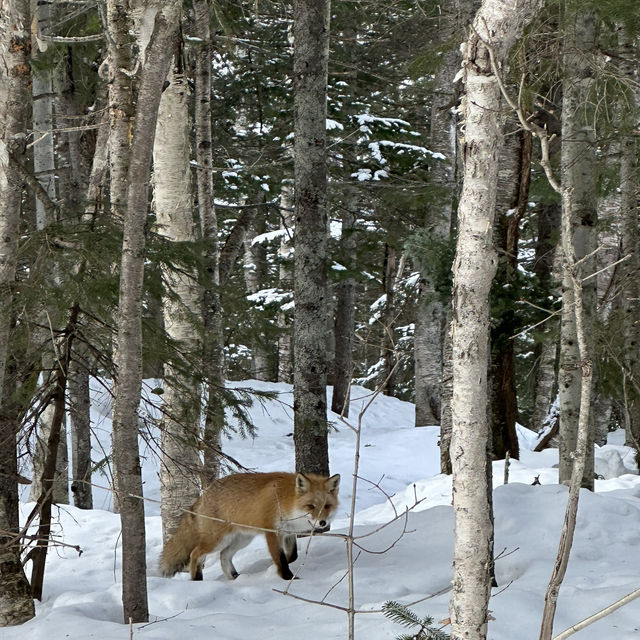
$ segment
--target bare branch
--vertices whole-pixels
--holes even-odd
[[[622,598],[613,603],[607,607],[572,626],[554,637],[553,640],[564,640],[584,628],[607,616],[618,609],[639,597],[640,597],[640,589],[636,589],[636,590],[626,595]]]

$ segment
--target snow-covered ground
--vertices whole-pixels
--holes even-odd
[[[170,579],[160,577],[156,564],[161,548],[157,462],[148,447],[143,445],[147,527],[148,585],[151,623],[133,626],[133,638],[155,640],[220,640],[347,639],[347,615],[337,608],[304,602],[303,598],[344,607],[348,603],[345,542],[336,535],[346,530],[351,502],[355,433],[331,414],[335,427],[330,436],[331,472],[342,474],[338,515],[329,534],[302,541],[300,558],[292,567],[301,578],[288,584],[278,577],[261,537],[236,555],[234,562],[241,575],[234,581],[225,580],[216,557],[208,559],[203,582],[191,582],[185,573]],[[392,639],[405,630],[378,613],[384,602],[391,599],[410,604],[419,615],[431,615],[437,621],[447,618],[452,574],[453,520],[450,478],[439,474],[438,428],[413,428],[413,405],[379,395],[362,418],[361,457],[356,502],[356,534],[362,549],[355,564],[355,602],[363,613],[356,615],[356,638],[370,640]],[[520,428],[521,460],[511,462],[509,484],[502,486],[504,462],[494,462],[497,588],[493,590],[489,636],[492,640],[532,640],[538,637],[543,598],[557,547],[568,490],[557,484],[557,451],[531,452],[535,434]],[[42,603],[37,603],[37,618],[19,627],[0,629],[0,640],[127,639],[130,629],[122,624],[120,566],[119,517],[109,511],[111,500],[108,491],[95,489],[95,510],[89,512],[66,506],[55,511],[57,539],[82,548],[81,556],[69,546],[50,549]],[[622,445],[622,433],[612,433],[609,445],[597,449],[597,472],[606,479],[596,481],[596,493],[581,493],[576,536],[567,575],[560,592],[554,629],[559,632],[640,587],[640,478],[635,472],[632,452]],[[234,436],[224,444],[227,452],[247,467],[261,471],[294,469],[292,393],[290,385],[247,382],[236,385],[278,392],[278,401],[256,402],[250,412],[259,432],[254,441]],[[640,636],[640,598],[575,635],[581,640],[637,640]],[[108,447],[110,423],[109,404],[95,387],[92,414],[97,439],[95,457],[101,457],[100,446]],[[369,397],[364,389],[353,388],[351,412],[353,424]],[[417,502],[417,506],[388,526],[380,527]],[[103,477],[94,475],[95,484],[107,485]],[[24,504],[23,515],[33,506]],[[537,476],[541,485],[531,485]]]

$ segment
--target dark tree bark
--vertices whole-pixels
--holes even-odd
[[[11,308],[16,270],[21,208],[22,182],[11,160],[24,161],[27,124],[30,105],[31,72],[30,67],[29,4],[28,0],[9,0],[3,4],[0,14],[0,57],[4,64],[0,76],[0,239],[0,354],[0,501],[0,592],[0,626],[16,625],[27,621],[35,615],[34,604],[20,558],[20,540],[14,540],[19,528],[18,515],[18,485],[16,439],[18,427],[17,411],[13,411],[14,403],[10,402],[15,386],[14,379],[9,382],[8,349],[11,330]]]
[[[32,594],[35,599],[41,600],[43,587],[46,558],[50,533],[51,519],[51,509],[54,498],[55,479],[59,447],[61,435],[65,433],[62,429],[65,414],[66,392],[72,344],[77,324],[78,308],[76,305],[72,310],[58,351],[59,356],[56,362],[57,366],[54,376],[52,396],[53,413],[48,434],[46,453],[40,481],[41,491],[37,501],[37,506],[39,513],[39,521],[36,546],[30,554],[33,564],[31,583]]]
[[[494,240],[500,254],[498,271],[492,287],[492,296],[499,311],[493,319],[491,334],[491,434],[491,455],[497,459],[503,459],[507,453],[513,458],[519,459],[519,448],[516,430],[518,415],[515,370],[515,356],[513,336],[520,327],[514,294],[518,265],[517,261],[519,226],[527,207],[530,179],[531,149],[531,133],[524,132],[517,136],[508,136],[501,150],[496,209],[496,226]]]
[[[396,283],[404,262],[403,256],[399,259],[395,248],[385,244],[383,280],[383,287],[385,298],[384,309],[380,320],[382,327],[382,334],[380,358],[383,364],[381,378],[383,395],[393,396],[395,384],[394,375],[394,369],[396,365],[396,353],[393,332],[397,311],[395,307],[395,293]]]
[[[0,627],[22,624],[36,615],[30,584],[25,575],[21,559],[21,540],[17,535],[19,531],[17,448],[16,438],[19,427],[19,409],[12,396],[16,390],[15,379],[9,367],[6,367],[5,381],[0,408],[0,563]]]
[[[253,243],[254,239],[266,231],[266,221],[264,216],[256,213],[252,224],[245,230],[244,241],[244,276],[247,293],[252,294],[261,290],[266,282],[267,272],[267,256],[266,247],[261,243]],[[252,362],[251,377],[263,381],[274,380],[275,364],[273,357],[274,345],[269,344],[266,334],[257,327],[253,333],[251,346],[252,354]],[[265,200],[265,192],[261,190],[251,200],[257,204],[263,204]]]
[[[356,216],[350,211],[344,211],[342,218],[342,234],[341,245],[344,253],[343,257],[344,265],[347,269],[347,275],[337,283],[336,288],[335,339],[335,352],[333,364],[334,370],[333,388],[331,410],[345,417],[349,416],[350,387],[353,367],[353,348],[355,308],[355,280],[351,274],[355,267],[356,239],[355,230]]]
[[[556,367],[558,339],[557,332],[557,318],[549,318],[541,328],[541,337],[534,350],[535,360],[534,406],[530,422],[528,427],[537,432],[541,430],[544,422],[549,414],[557,390]],[[556,203],[542,204],[537,214],[537,224],[538,234],[535,252],[534,272],[541,291],[551,295],[553,284],[554,261],[559,238],[558,230],[561,223],[561,207]]]
[[[86,360],[89,354],[86,345],[76,342],[74,346],[70,368],[68,384],[69,406],[69,417],[72,446],[72,481],[71,488],[75,507],[83,509],[93,509],[91,478],[92,473],[89,373]]]
[[[330,0],[294,0],[294,155],[295,177],[295,254],[294,277],[295,315],[294,354],[294,438],[297,471],[329,474],[326,406],[327,353],[325,333],[327,325],[327,245],[328,223],[326,204],[327,170],[326,165],[326,107]]]

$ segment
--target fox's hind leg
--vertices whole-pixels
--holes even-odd
[[[204,565],[204,560],[205,556],[215,550],[219,545],[221,538],[220,534],[216,536],[212,536],[205,540],[201,539],[191,552],[190,557],[190,579],[198,581],[203,579],[202,569]]]
[[[232,559],[235,553],[249,544],[255,535],[253,532],[243,531],[236,531],[225,536],[220,544],[220,561],[222,570],[225,576],[229,579],[235,579],[239,575],[233,564]]]

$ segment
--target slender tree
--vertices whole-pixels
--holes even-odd
[[[16,384],[8,384],[8,349],[11,326],[11,309],[16,272],[22,189],[22,181],[12,162],[24,160],[31,77],[30,63],[29,2],[25,0],[8,0],[0,13],[0,58],[3,62],[3,71],[0,75],[0,238],[0,334],[0,457],[0,596],[0,626],[21,624],[35,615],[34,604],[20,558],[20,543],[14,538],[19,529],[18,514],[18,486],[16,441],[17,425],[9,410],[11,396]]]
[[[563,84],[561,178],[563,193],[568,194],[563,200],[563,213],[570,221],[571,242],[583,278],[595,272],[595,251],[597,244],[596,220],[597,216],[596,197],[595,153],[596,149],[590,95],[593,85],[593,71],[589,58],[596,46],[596,17],[594,11],[580,9],[576,3],[568,3],[564,29],[564,58],[565,78]],[[561,328],[559,391],[560,424],[559,443],[559,477],[561,483],[569,484],[574,464],[580,407],[582,373],[574,307],[574,288],[566,268],[563,277],[563,299]],[[596,278],[590,278],[584,282],[583,295],[587,341],[592,342],[596,303]],[[593,489],[594,473],[593,429],[591,429],[590,442],[587,448],[583,482],[584,487]],[[587,351],[592,352],[591,343]]]
[[[199,476],[201,469],[199,456],[200,442],[200,390],[199,377],[192,372],[200,369],[201,348],[197,326],[201,325],[201,298],[197,274],[193,268],[179,262],[178,246],[193,247],[197,238],[193,209],[193,197],[191,185],[190,145],[189,91],[181,45],[176,51],[162,96],[158,113],[153,155],[154,176],[153,181],[156,218],[159,234],[173,249],[172,255],[177,257],[162,270],[164,327],[170,342],[170,356],[164,367],[164,382],[162,427],[161,508],[164,540],[175,532],[186,507],[193,503],[200,493]]]
[[[220,441],[224,423],[222,393],[224,386],[224,368],[222,314],[219,288],[221,280],[221,260],[218,239],[218,222],[213,196],[213,163],[211,98],[212,94],[211,61],[212,46],[210,28],[210,11],[208,0],[194,0],[195,33],[200,42],[195,55],[195,86],[194,90],[195,106],[194,114],[197,170],[196,175],[197,196],[201,233],[204,247],[201,272],[203,331],[203,351],[202,355],[203,375],[206,387],[206,397],[203,441],[204,461],[202,485],[206,485],[218,476],[220,461]]]
[[[326,412],[326,393],[327,361],[325,333],[327,325],[327,244],[328,224],[326,206],[327,175],[325,150],[326,126],[327,67],[328,63],[330,0],[294,0],[294,66],[293,73],[294,97],[295,234],[294,291],[295,300],[294,367],[294,438],[296,453],[296,467],[298,471],[328,474],[329,469]]]
[[[176,0],[145,7],[152,17],[157,8],[149,45],[141,47],[142,69],[139,89],[136,97],[135,118],[126,124],[132,124],[131,150],[128,137],[121,138],[118,130],[111,145],[111,166],[118,166],[119,157],[128,168],[126,176],[126,199],[116,203],[124,215],[124,227],[120,276],[120,289],[117,321],[115,398],[113,417],[113,448],[117,490],[122,527],[122,567],[124,620],[138,622],[148,620],[144,514],[141,473],[138,446],[138,408],[140,400],[142,372],[142,342],[141,327],[142,291],[145,256],[145,231],[150,167],[157,116],[162,90],[169,68],[180,18],[180,4]],[[129,37],[131,26],[127,6],[114,1],[107,4],[108,25],[111,42],[119,41],[126,50],[131,48]],[[118,66],[115,45],[110,52],[114,76],[127,76],[133,65]],[[124,107],[132,114],[131,92],[126,90],[113,96],[119,107]],[[125,54],[125,62],[132,62],[131,54]],[[120,120],[122,114],[116,113],[115,120]]]
[[[429,215],[423,226],[433,245],[441,249],[449,244],[456,196],[456,182],[457,150],[455,106],[459,96],[459,85],[453,82],[461,61],[459,48],[450,45],[472,17],[471,1],[445,5],[437,20],[437,45],[442,48],[430,110],[430,125],[429,148],[434,152],[442,155],[443,159],[432,164],[430,181],[437,191],[437,198],[429,209]],[[416,426],[440,424],[443,369],[444,325],[448,323],[446,306],[437,290],[437,276],[432,272],[437,260],[431,260],[432,270],[422,269],[414,337]],[[450,440],[450,429],[441,435],[441,446],[444,456]]]
[[[353,371],[353,347],[355,316],[355,296],[356,284],[353,275],[356,264],[356,215],[351,209],[343,211],[342,218],[341,246],[343,253],[343,258],[346,275],[340,279],[336,286],[335,343],[334,370],[334,383],[331,406],[331,410],[348,418],[349,412],[350,387]]]
[[[500,163],[496,207],[495,243],[500,253],[497,274],[492,290],[493,313],[491,335],[491,369],[490,374],[491,396],[491,454],[501,460],[508,453],[512,458],[519,459],[519,448],[516,430],[518,415],[515,363],[515,347],[513,337],[519,330],[521,322],[518,316],[516,293],[521,289],[517,286],[518,272],[518,248],[519,228],[526,209],[529,195],[531,152],[531,134],[527,131],[506,138],[499,157]],[[506,121],[512,128],[516,125],[515,116]]]
[[[619,99],[618,111],[622,117],[622,138],[620,142],[620,210],[622,217],[621,254],[627,259],[622,266],[622,298],[621,303],[623,318],[625,379],[627,394],[625,400],[624,423],[626,434],[626,444],[636,449],[640,458],[640,357],[638,350],[640,343],[640,323],[638,317],[640,310],[640,256],[638,252],[638,244],[639,240],[637,195],[638,191],[637,137],[632,131],[638,115],[637,91],[625,86]],[[621,62],[620,67],[624,76],[623,80],[631,84],[637,76],[637,68],[633,63],[634,57],[633,41],[626,25],[618,25],[618,40]]]
[[[491,544],[493,537],[490,507],[488,500],[487,446],[489,430],[487,416],[487,372],[489,329],[489,291],[497,263],[492,237],[496,198],[498,154],[502,138],[500,126],[501,97],[499,83],[492,70],[492,59],[500,69],[513,43],[542,4],[542,0],[519,0],[507,3],[500,0],[485,0],[475,17],[470,36],[463,49],[463,75],[465,90],[462,107],[465,134],[464,151],[464,182],[458,213],[458,237],[454,267],[452,336],[453,356],[453,378],[451,459],[453,470],[455,528],[453,589],[450,607],[453,639],[486,639],[488,602],[490,591]]]
[[[280,227],[284,232],[282,236],[278,250],[279,265],[278,278],[278,285],[281,291],[293,291],[293,239],[294,217],[292,191],[290,183],[286,182],[282,186],[280,205],[280,212],[281,220]],[[281,307],[278,312],[277,323],[280,333],[278,340],[278,374],[277,378],[279,382],[291,383],[293,368],[292,356],[291,313],[289,309]]]

